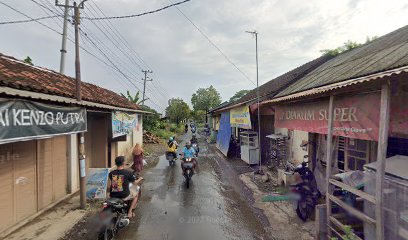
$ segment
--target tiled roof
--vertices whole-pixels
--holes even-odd
[[[59,96],[70,98],[75,98],[75,91],[76,87],[75,83],[75,79],[61,74],[51,70],[35,66],[32,66],[14,58],[0,53],[0,86],[4,86],[12,88]],[[136,110],[140,109],[137,105],[129,101],[125,98],[119,95],[114,92],[90,83],[82,82],[81,86],[82,100],[97,103],[123,108]]]
[[[364,45],[343,53],[331,59],[315,69],[307,75],[294,83],[282,91],[277,96],[279,97],[334,83],[365,76],[401,67],[408,65],[408,25],[395,31],[381,37],[371,42]]]

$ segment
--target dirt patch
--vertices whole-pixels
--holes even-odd
[[[297,216],[292,206],[289,202],[262,202],[261,199],[264,196],[268,194],[261,190],[253,179],[253,173],[245,173],[240,175],[240,179],[244,182],[245,185],[251,189],[253,193],[254,203],[254,207],[262,209],[264,213],[268,219],[270,223],[269,232],[278,239],[290,240],[294,239],[303,240],[310,240],[314,239],[314,221],[309,221],[305,223],[300,220]]]

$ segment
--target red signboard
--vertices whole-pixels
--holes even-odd
[[[391,97],[390,123],[390,132],[391,136],[402,137],[407,137],[408,135],[408,103],[407,105],[408,98],[408,92],[404,91],[400,88],[398,92],[392,94]]]
[[[335,97],[334,102],[334,110],[333,133],[335,135],[367,140],[378,140],[379,130],[380,102],[380,92],[365,94],[343,97]],[[329,98],[320,101],[296,104],[288,104],[276,106],[275,111],[275,127],[293,129],[316,133],[327,134],[328,127],[328,114]]]

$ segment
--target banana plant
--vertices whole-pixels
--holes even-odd
[[[129,91],[128,89],[126,94],[128,95],[126,95],[122,93],[121,94],[122,96],[126,98],[130,101],[136,104],[140,105],[142,102],[142,101],[139,96],[140,94],[140,93],[138,90],[137,93],[136,92],[135,96],[132,96]]]

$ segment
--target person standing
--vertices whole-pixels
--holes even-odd
[[[138,142],[134,147],[132,153],[133,158],[133,162],[132,169],[138,174],[140,174],[143,169],[143,165],[144,151],[140,144]]]

